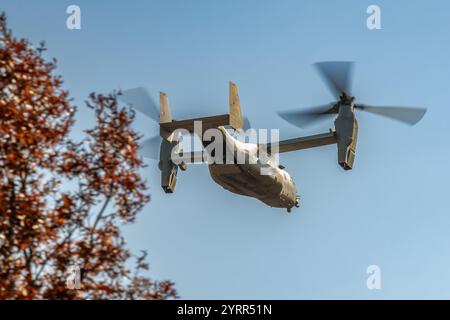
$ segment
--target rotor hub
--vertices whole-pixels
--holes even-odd
[[[355,99],[355,97],[347,94],[344,92],[343,92],[340,97],[340,102],[343,104],[352,104]]]

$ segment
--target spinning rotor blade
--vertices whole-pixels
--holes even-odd
[[[159,123],[159,107],[153,98],[148,92],[145,88],[139,87],[140,88],[135,88],[123,91],[118,98],[125,103],[138,110],[149,117]]]
[[[405,124],[414,125],[420,121],[426,113],[426,109],[424,108],[405,107],[389,106],[382,107],[378,106],[359,105],[354,106],[358,109],[385,117],[405,123]]]
[[[155,160],[159,160],[160,147],[161,143],[161,137],[159,136],[155,136],[147,139],[141,144],[139,152],[143,157]]]
[[[329,62],[321,62],[314,64],[316,68],[332,93],[337,98],[344,93],[351,96],[351,87],[353,75],[353,62],[335,61],[331,61]]]
[[[337,106],[330,104],[314,107],[304,110],[299,111],[297,110],[277,112],[279,116],[288,122],[296,126],[301,128],[305,128],[312,125],[317,123],[329,117],[322,117],[325,115],[330,115],[334,114],[338,112]]]

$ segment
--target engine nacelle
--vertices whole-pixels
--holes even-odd
[[[165,193],[172,193],[174,192],[177,179],[178,166],[172,160],[172,153],[178,145],[178,141],[170,142],[164,139],[163,139],[161,143],[160,154],[159,168],[161,172],[161,186]]]
[[[335,121],[335,126],[337,138],[338,158],[338,163],[346,170],[350,170],[352,169],[356,153],[356,147],[358,131],[358,124],[351,106],[340,106],[339,114]]]

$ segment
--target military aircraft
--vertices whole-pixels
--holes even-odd
[[[187,164],[200,162],[208,164],[210,174],[213,180],[227,190],[234,193],[255,198],[272,207],[283,208],[290,212],[293,207],[299,207],[299,198],[293,178],[275,158],[276,154],[333,144],[337,144],[338,162],[341,167],[346,170],[352,169],[355,157],[358,132],[358,123],[355,116],[355,110],[367,111],[412,125],[416,124],[424,116],[426,108],[379,107],[355,103],[355,99],[351,94],[351,86],[353,62],[319,62],[315,66],[333,94],[337,101],[322,106],[301,110],[295,110],[279,112],[281,117],[292,124],[301,127],[313,123],[326,115],[337,115],[334,122],[334,129],[320,134],[278,141],[263,142],[247,142],[238,135],[250,127],[249,122],[242,116],[237,87],[234,83],[229,82],[229,114],[174,121],[171,114],[167,95],[160,91],[160,106],[159,111],[154,101],[145,89],[139,88],[123,91],[120,96],[121,100],[144,113],[160,124],[160,135],[146,140],[142,146],[144,156],[158,160],[161,173],[161,186],[166,193],[174,193],[178,169],[186,170]],[[222,149],[212,145],[218,139],[202,139],[202,151],[183,152],[180,142],[190,133],[202,137],[210,129],[215,129],[223,137]]]

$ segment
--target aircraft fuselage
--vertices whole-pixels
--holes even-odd
[[[215,182],[230,192],[255,198],[272,207],[285,208],[289,210],[293,207],[298,205],[298,197],[296,191],[296,185],[288,172],[284,170],[269,157],[266,161],[258,157],[258,146],[255,144],[241,142],[223,127],[219,127],[223,135],[225,148],[230,152],[234,152],[235,158],[232,163],[209,163],[209,169],[210,175]],[[235,160],[240,157],[247,160],[243,163]]]

